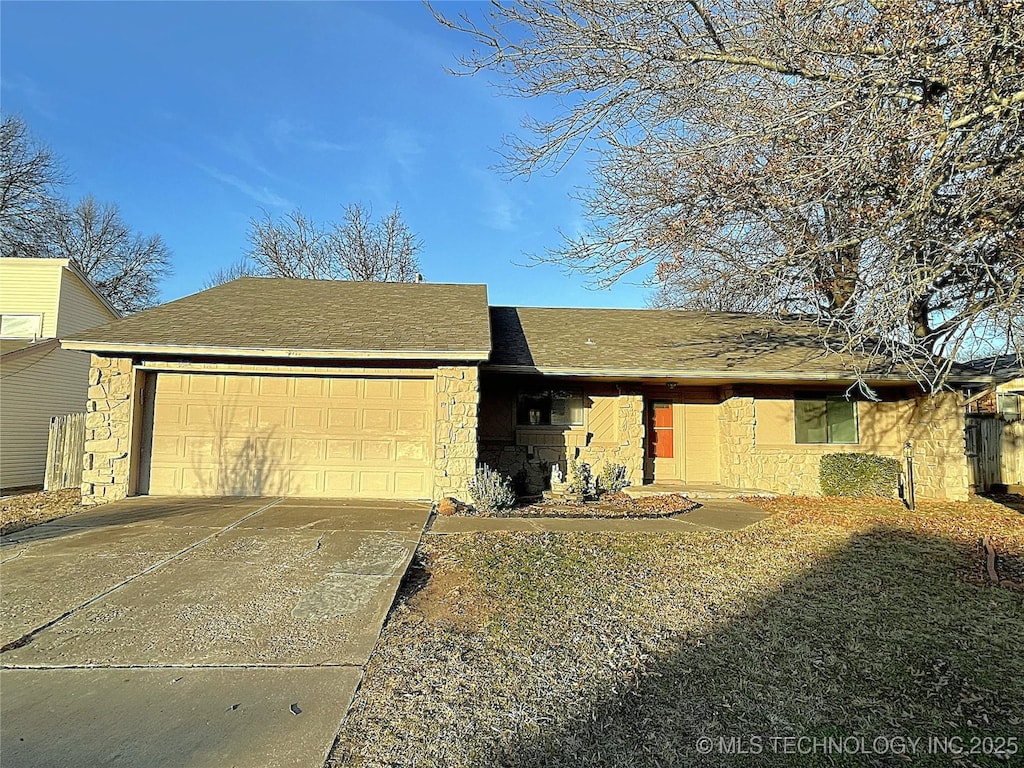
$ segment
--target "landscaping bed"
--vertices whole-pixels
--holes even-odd
[[[990,583],[980,539],[989,539],[1006,563],[1024,556],[1024,527],[1019,513],[990,502],[920,505],[915,513],[884,501],[787,499],[757,501],[775,515],[743,531],[668,534],[520,533],[464,534],[433,538],[423,547],[381,637],[328,763],[333,766],[631,766],[920,765],[1019,765],[1018,754],[804,754],[700,752],[696,740],[756,736],[865,737],[1017,737],[1024,721],[1024,593]]]
[[[81,509],[81,492],[77,487],[58,491],[27,493],[3,497],[0,501],[0,534],[9,534],[54,519],[75,513]]]
[[[672,494],[634,498],[622,493],[607,493],[595,500],[579,501],[568,499],[541,500],[504,510],[472,513],[484,517],[546,517],[569,518],[618,518],[629,519],[665,517],[685,513],[699,507],[699,503],[679,494]]]

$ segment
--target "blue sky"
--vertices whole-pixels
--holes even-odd
[[[587,181],[585,164],[578,160],[560,174],[510,180],[495,169],[502,137],[517,130],[524,115],[542,106],[502,96],[482,77],[455,77],[443,71],[471,41],[438,25],[421,3],[252,2],[107,3],[4,2],[0,11],[0,106],[25,118],[34,134],[64,158],[74,178],[66,191],[72,198],[88,193],[119,204],[129,224],[145,233],[159,233],[173,250],[176,274],[163,285],[165,301],[199,290],[209,273],[238,259],[244,251],[248,221],[263,209],[278,215],[297,207],[320,221],[339,217],[343,204],[360,201],[381,215],[398,203],[408,224],[425,242],[420,261],[427,280],[437,282],[487,282],[492,303],[567,306],[642,306],[647,292],[635,282],[596,292],[582,279],[548,265],[528,267],[528,256],[558,244],[558,229],[576,233],[583,225],[571,190]],[[455,3],[440,6],[448,14],[482,7]]]

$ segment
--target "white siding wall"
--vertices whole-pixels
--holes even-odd
[[[115,317],[92,292],[81,281],[70,269],[63,269],[61,278],[57,322],[57,335],[62,338],[78,332],[111,322]]]
[[[58,304],[64,261],[55,259],[0,258],[0,314],[42,314],[42,338],[54,338],[57,333]]]
[[[5,362],[0,373],[0,487],[7,488],[43,484],[49,422],[51,416],[74,412],[85,412],[90,362],[90,354],[53,347],[30,353],[19,354],[15,360]]]

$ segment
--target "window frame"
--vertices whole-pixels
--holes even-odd
[[[533,428],[568,429],[581,427],[585,425],[586,413],[585,398],[582,388],[538,388],[521,389],[517,391],[515,405],[515,428]],[[546,399],[547,403],[541,414],[541,420],[536,423],[531,423],[528,418],[522,418],[523,412],[523,401],[526,397],[537,400]],[[553,416],[555,412],[554,404],[560,394],[566,402],[566,410],[569,415],[569,421],[562,423],[554,423]],[[578,421],[572,419],[572,411],[571,402],[573,398],[578,399]]]
[[[996,414],[1005,421],[1019,421],[1024,419],[1024,397],[1013,392],[997,392],[995,393],[996,399]],[[1015,404],[1013,408],[1007,408],[1004,404],[1012,400]]]
[[[0,313],[0,338],[14,340],[37,340],[42,338],[43,318],[42,313],[12,312]],[[29,318],[33,319],[35,323],[35,331],[30,335],[11,335],[3,332],[3,321],[8,318],[23,320]]]
[[[860,445],[859,405],[858,400],[839,393],[802,392],[795,392],[793,396],[794,439],[794,445]],[[809,402],[820,403],[824,409],[824,429],[825,439],[821,441],[800,440],[800,426],[797,411],[799,402]],[[849,403],[852,407],[854,437],[852,441],[831,440],[832,424],[829,420],[829,402]]]

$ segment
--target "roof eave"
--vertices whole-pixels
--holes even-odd
[[[0,355],[0,359],[5,365],[23,357],[28,356],[46,350],[50,350],[56,347],[59,341],[57,338],[50,339],[30,344],[24,347],[9,351]]]
[[[287,359],[383,360],[434,360],[482,362],[488,358],[490,350],[375,350],[278,348],[256,347],[252,348],[194,345],[173,345],[136,343],[132,344],[72,339],[62,341],[63,348],[91,352],[99,354],[112,354],[131,355],[138,354],[175,355],[197,357],[233,357]]]
[[[640,378],[677,380],[705,380],[782,382],[791,380],[854,383],[861,379],[866,382],[916,384],[917,380],[907,374],[865,374],[861,376],[849,371],[738,371],[702,369],[623,369],[487,364],[483,369],[498,372],[598,378]],[[977,377],[963,378],[956,377],[950,380],[958,384],[988,383],[989,380]]]

